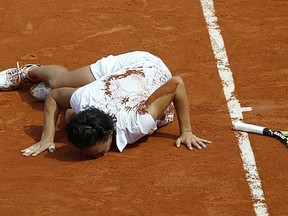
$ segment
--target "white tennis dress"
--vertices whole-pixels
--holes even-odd
[[[172,75],[161,59],[147,52],[138,51],[128,53],[115,56],[111,55],[98,61],[90,66],[92,73],[97,80],[76,90],[72,96],[70,102],[71,106],[76,113],[90,107],[94,107],[116,116],[117,120],[116,127],[116,145],[121,153],[126,145],[134,142],[142,137],[155,131],[156,129],[173,121],[174,109],[173,104],[170,105],[159,119],[155,121],[146,108],[145,102],[151,94],[168,80]]]

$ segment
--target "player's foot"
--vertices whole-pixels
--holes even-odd
[[[35,85],[31,87],[30,91],[33,97],[39,101],[45,101],[46,98],[51,89],[49,85],[48,84],[44,82],[40,82],[39,84],[35,84]]]
[[[16,67],[17,68],[10,68],[0,72],[0,90],[11,90],[17,88],[26,81],[28,80],[32,81],[36,81],[38,80],[33,80],[29,78],[28,73],[28,71],[35,67],[38,67],[42,65],[32,64],[27,64],[21,67],[20,67],[18,61]]]

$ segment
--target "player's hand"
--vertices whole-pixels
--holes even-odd
[[[21,150],[21,151],[24,156],[36,156],[41,153],[47,149],[48,149],[50,153],[52,153],[56,151],[55,146],[56,145],[52,142],[43,141],[39,141],[39,142],[25,149]]]
[[[206,144],[208,144],[212,143],[212,142],[198,137],[191,132],[182,132],[180,136],[176,141],[175,143],[176,147],[180,147],[181,144],[187,145],[185,146],[190,150],[194,149],[192,148],[194,147],[198,149],[206,148]]]

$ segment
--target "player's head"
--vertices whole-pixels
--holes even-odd
[[[107,114],[100,110],[92,107],[78,113],[75,118],[74,118],[66,125],[66,129],[68,140],[71,143],[76,147],[82,150],[86,154],[94,157],[98,157],[104,155],[109,149],[111,145],[112,141],[112,135],[115,126],[116,120],[115,116]]]

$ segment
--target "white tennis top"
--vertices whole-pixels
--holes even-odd
[[[121,153],[126,145],[134,142],[142,137],[155,131],[156,129],[173,121],[174,109],[173,104],[170,105],[159,119],[155,121],[149,113],[145,105],[145,102],[151,94],[171,77],[170,71],[159,58],[147,52],[137,51],[115,56],[111,55],[98,61],[90,66],[92,73],[97,80],[76,90],[72,96],[70,102],[71,106],[76,113],[92,106],[102,110],[107,113],[113,114],[117,117],[116,129],[116,145]]]

